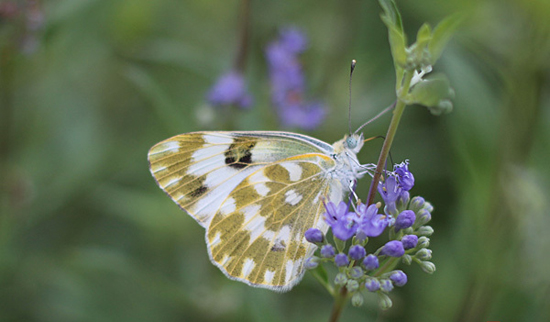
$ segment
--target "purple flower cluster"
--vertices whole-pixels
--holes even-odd
[[[252,97],[248,94],[244,77],[240,72],[235,71],[231,71],[220,76],[207,95],[207,99],[209,103],[215,106],[228,106],[232,105],[244,108],[250,107],[252,103]]]
[[[337,204],[329,201],[325,206],[326,210],[324,218],[332,232],[334,244],[331,244],[323,232],[315,227],[305,232],[305,239],[320,247],[320,256],[309,257],[305,264],[306,268],[313,269],[323,262],[331,262],[340,270],[334,280],[334,284],[341,287],[345,286],[352,297],[352,305],[362,306],[363,300],[360,290],[364,289],[377,293],[384,303],[383,308],[391,307],[391,299],[386,295],[396,287],[404,286],[409,279],[402,270],[391,270],[397,263],[396,258],[409,265],[414,261],[420,265],[421,269],[430,274],[435,271],[435,265],[431,262],[432,252],[428,249],[430,236],[433,232],[433,228],[424,225],[431,219],[432,206],[421,197],[409,198],[409,190],[414,186],[414,177],[408,169],[408,162],[403,162],[395,167],[393,172],[387,172],[386,180],[380,184],[379,192],[385,204],[385,214],[378,214],[381,203],[368,206],[360,203],[353,211],[344,201]],[[389,227],[389,240],[381,247],[369,254],[366,248],[370,238],[379,236]]]
[[[304,97],[305,91],[305,78],[299,58],[299,55],[304,52],[307,47],[307,40],[304,34],[297,29],[289,28],[281,31],[278,39],[270,43],[267,47],[265,52],[267,61],[272,93],[272,103],[276,107],[280,119],[283,125],[289,127],[297,127],[308,130],[316,128],[324,119],[326,112],[325,106],[321,102],[315,101],[306,101]]]

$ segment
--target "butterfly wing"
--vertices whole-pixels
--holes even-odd
[[[155,145],[149,152],[150,169],[160,187],[182,208],[207,229],[206,240],[211,259],[228,277],[256,286],[277,290],[287,290],[297,283],[303,275],[305,258],[313,253],[315,247],[307,242],[303,236],[308,228],[317,227],[326,232],[327,228],[320,216],[323,211],[322,201],[325,197],[331,200],[341,200],[344,189],[338,180],[326,173],[336,165],[330,155],[333,149],[331,145],[307,136],[284,132],[196,132],[176,136]]]

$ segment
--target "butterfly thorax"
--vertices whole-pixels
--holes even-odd
[[[352,182],[362,177],[365,173],[362,169],[356,155],[361,149],[363,145],[363,134],[353,134],[350,136],[346,135],[344,138],[338,141],[333,144],[334,152],[332,156],[336,164],[331,173],[332,177],[339,179],[344,187],[350,187]]]

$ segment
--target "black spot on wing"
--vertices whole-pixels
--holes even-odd
[[[190,196],[196,198],[202,196],[208,189],[207,187],[200,185],[202,186],[200,186],[194,190],[189,194]]]
[[[256,144],[255,138],[240,137],[234,139],[234,141],[224,153],[225,159],[225,164],[233,168],[238,169],[242,169],[252,163],[252,155],[251,150]]]
[[[273,246],[271,249],[271,251],[276,252],[278,252],[286,250],[286,246],[284,241],[277,241]]]

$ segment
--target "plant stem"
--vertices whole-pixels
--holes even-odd
[[[393,114],[380,155],[378,160],[377,167],[374,174],[369,191],[369,194],[367,200],[367,206],[373,203],[381,176],[385,167],[386,161],[402,115],[406,106],[402,95],[406,95],[408,93],[413,73],[407,70],[404,74],[401,89],[398,93],[398,99]]]
[[[337,322],[339,318],[341,313],[347,302],[347,288],[343,285],[340,290],[340,291],[335,294],[335,300],[332,311],[330,317],[329,322]]]

